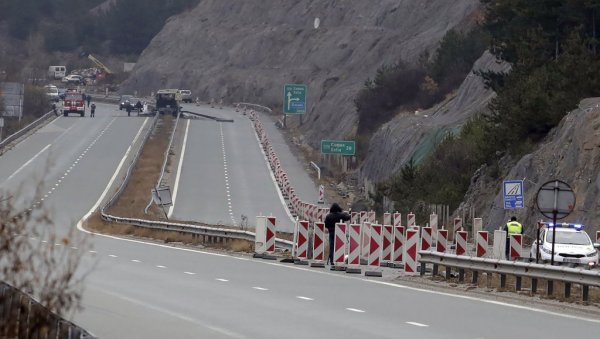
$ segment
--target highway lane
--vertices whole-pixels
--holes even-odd
[[[498,338],[542,335],[546,338],[562,338],[568,333],[570,337],[581,337],[597,329],[600,323],[570,318],[476,300],[377,283],[339,273],[320,271],[230,255],[170,248],[166,246],[95,235],[91,240],[94,253],[78,249],[73,252],[82,258],[82,271],[95,267],[87,279],[83,300],[84,310],[76,314],[74,320],[103,338],[278,338],[283,336],[291,338],[321,337],[332,338]],[[67,145],[74,145],[82,135],[81,145],[73,148],[57,147],[60,163],[55,175],[62,174],[97,137],[97,142],[63,180],[59,188],[44,201],[61,220],[79,220],[96,202],[113,176],[114,172],[145,119],[139,118],[120,118],[111,124],[114,113],[109,106],[102,106],[97,122],[100,128],[94,133],[87,132],[88,125],[77,125],[63,136]],[[11,189],[33,176],[46,172],[44,168],[32,163],[6,184]],[[5,174],[7,162],[0,156],[0,167]],[[23,147],[37,139],[35,135],[23,142]],[[30,157],[18,157],[21,167]],[[59,222],[57,228],[62,229],[70,224]],[[38,153],[45,145],[41,141],[37,147]],[[30,153],[36,155],[36,147]]]
[[[206,106],[185,105],[187,110],[228,119],[234,119],[234,123],[218,122],[206,119],[191,120],[188,136],[176,200],[173,208],[172,217],[179,220],[188,220],[239,227],[242,215],[249,217],[249,224],[253,226],[255,217],[260,214],[276,216],[278,229],[289,232],[293,231],[293,223],[281,197],[260,147],[251,123],[248,118],[228,108],[220,109],[212,109]]]

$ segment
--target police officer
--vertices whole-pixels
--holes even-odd
[[[133,106],[128,100],[126,103],[126,110],[129,117],[133,108]]]
[[[510,261],[510,235],[515,234],[523,234],[523,226],[518,222],[516,217],[512,216],[509,222],[505,225],[505,229],[507,236],[506,246],[505,249],[506,259]]]
[[[96,106],[95,103],[92,103],[91,106],[91,117],[94,117],[95,115]]]

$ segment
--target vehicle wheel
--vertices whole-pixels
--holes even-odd
[[[68,113],[67,112],[63,112],[64,117],[67,117],[68,115]]]

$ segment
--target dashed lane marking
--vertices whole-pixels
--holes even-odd
[[[223,282],[228,282],[229,280],[221,278],[218,278],[215,280]]]
[[[296,296],[297,300],[298,299],[309,301],[313,301],[315,299],[303,296]]]
[[[141,261],[136,259],[132,259],[131,261],[137,263],[141,263]]]
[[[352,312],[361,313],[365,313],[366,311],[354,308],[347,308],[345,309]]]
[[[268,291],[268,289],[266,288],[255,286],[251,288],[262,291]]]
[[[412,325],[420,327],[429,327],[429,325],[416,322],[408,321],[410,322],[406,322],[406,324]]]
[[[197,273],[186,271],[185,270],[184,274],[190,275],[194,275]]]

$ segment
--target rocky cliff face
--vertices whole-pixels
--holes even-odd
[[[535,222],[540,219],[549,220],[540,214],[536,206],[535,197],[540,186],[550,180],[560,179],[570,184],[576,194],[575,211],[564,221],[583,223],[590,233],[600,229],[600,124],[600,98],[584,99],[576,109],[569,113],[549,135],[541,146],[532,153],[526,155],[517,161],[515,166],[510,166],[511,161],[505,158],[505,167],[509,169],[498,178],[493,180],[489,175],[490,169],[483,168],[474,179],[465,201],[464,206],[474,206],[476,210],[481,212],[487,229],[496,229],[505,223],[511,215],[516,215],[531,236],[535,230]],[[503,180],[520,180],[524,180],[525,208],[520,210],[504,210],[503,197],[501,187]]]
[[[448,30],[472,22],[480,6],[479,0],[360,0],[328,1],[306,0],[289,1],[273,0],[203,0],[194,10],[171,19],[142,54],[132,75],[124,85],[124,90],[149,92],[162,87],[189,88],[202,100],[223,97],[226,102],[243,101],[259,103],[277,108],[282,106],[283,87],[284,83],[303,83],[308,85],[308,110],[301,128],[308,143],[316,147],[322,139],[351,138],[357,121],[353,100],[366,79],[373,76],[378,67],[402,60],[413,63],[424,50],[433,50]],[[320,25],[315,29],[317,17]],[[399,157],[392,155],[394,161]]]

